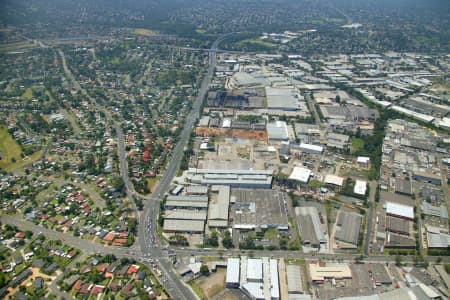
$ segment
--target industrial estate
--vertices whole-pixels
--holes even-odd
[[[316,2],[283,0],[255,2],[231,0],[227,5],[220,1],[131,1],[127,4],[101,1],[99,7],[88,1],[20,1],[20,5],[6,0],[0,7],[0,299],[128,299],[325,300],[450,299],[450,190],[450,89],[449,2],[435,0],[433,5],[418,3],[423,15],[399,0],[383,4],[320,0]]]

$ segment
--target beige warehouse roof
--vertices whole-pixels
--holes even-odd
[[[312,281],[322,281],[328,278],[341,279],[352,278],[351,270],[347,264],[332,264],[322,265],[318,263],[310,263],[309,266],[310,276]]]

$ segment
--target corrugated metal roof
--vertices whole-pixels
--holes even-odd
[[[227,265],[226,283],[228,283],[239,284],[240,280],[240,259],[238,258],[228,258]]]

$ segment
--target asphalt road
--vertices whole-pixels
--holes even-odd
[[[173,152],[171,161],[170,161],[164,174],[153,193],[153,197],[144,203],[144,211],[141,215],[138,238],[142,254],[146,254],[152,257],[160,257],[159,265],[163,272],[168,277],[169,283],[173,287],[170,294],[176,299],[196,299],[198,298],[192,290],[182,282],[176,272],[174,271],[170,262],[161,252],[160,247],[160,241],[158,241],[157,224],[156,225],[159,209],[159,204],[162,196],[169,191],[170,185],[180,166],[183,155],[191,133],[200,114],[200,110],[213,76],[216,63],[216,52],[218,45],[225,37],[223,36],[215,41],[212,45],[209,51],[209,66],[206,74],[202,82],[197,96],[193,104],[193,108],[187,118],[186,123],[181,133],[178,141]]]
[[[128,175],[128,168],[126,159],[125,146],[124,136],[123,131],[121,127],[115,119],[114,119],[109,111],[97,103],[95,99],[90,96],[84,88],[82,88],[68,67],[64,53],[58,48],[58,52],[62,59],[63,67],[65,73],[67,77],[71,80],[73,85],[75,89],[79,90],[83,95],[87,97],[92,105],[99,111],[103,112],[107,120],[113,124],[116,133],[117,139],[118,152],[119,162],[119,167],[122,178],[125,185],[126,193],[127,197],[129,200],[137,219],[138,217],[138,211],[136,205],[134,201],[133,192],[133,187]]]
[[[378,184],[376,181],[372,181],[369,183],[370,189],[370,194],[368,200],[368,207],[369,205],[368,214],[366,228],[366,232],[364,244],[364,253],[366,256],[369,255],[370,249],[371,240],[371,236],[373,229],[373,220],[374,216],[373,214],[374,210],[375,198],[376,191]]]

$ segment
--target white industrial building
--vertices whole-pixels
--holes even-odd
[[[187,180],[195,184],[208,185],[222,185],[239,188],[272,188],[273,170],[253,170],[223,169],[207,169],[189,168],[186,175]]]
[[[248,259],[247,262],[247,281],[252,282],[262,282],[263,280],[263,264],[262,259]]]
[[[227,266],[226,286],[229,288],[240,288],[250,299],[259,300],[280,300],[280,294],[278,261],[274,259],[269,259],[268,257],[251,259],[244,256],[240,258],[229,258]]]
[[[277,121],[273,123],[268,123],[266,128],[268,135],[269,140],[282,141],[288,141],[289,139],[289,135],[287,126],[286,122],[282,121]]]
[[[367,190],[367,182],[365,181],[360,180],[356,180],[356,182],[354,188],[354,193],[358,195],[365,195]]]
[[[239,288],[240,282],[240,259],[238,258],[228,258],[227,264],[226,285],[227,288]]]
[[[323,152],[323,147],[318,145],[309,144],[305,143],[301,143],[299,147],[300,150],[307,153],[314,154],[322,154]]]
[[[330,185],[339,186],[337,187],[342,187],[344,182],[344,178],[331,174],[327,174],[324,179],[324,183]]]
[[[302,183],[308,183],[312,171],[308,169],[300,167],[294,167],[294,168],[290,176],[289,177],[290,180],[293,180],[298,181]]]
[[[275,109],[279,110],[292,111],[299,110],[300,107],[299,102],[299,98],[298,93],[294,90],[290,88],[281,88],[265,87],[267,102],[267,109]]]
[[[230,186],[211,186],[211,197],[209,205],[208,222],[208,227],[216,227],[223,228],[228,226],[229,207],[230,197]]]
[[[386,214],[392,216],[410,220],[414,220],[414,207],[398,203],[390,202],[386,202]]]

